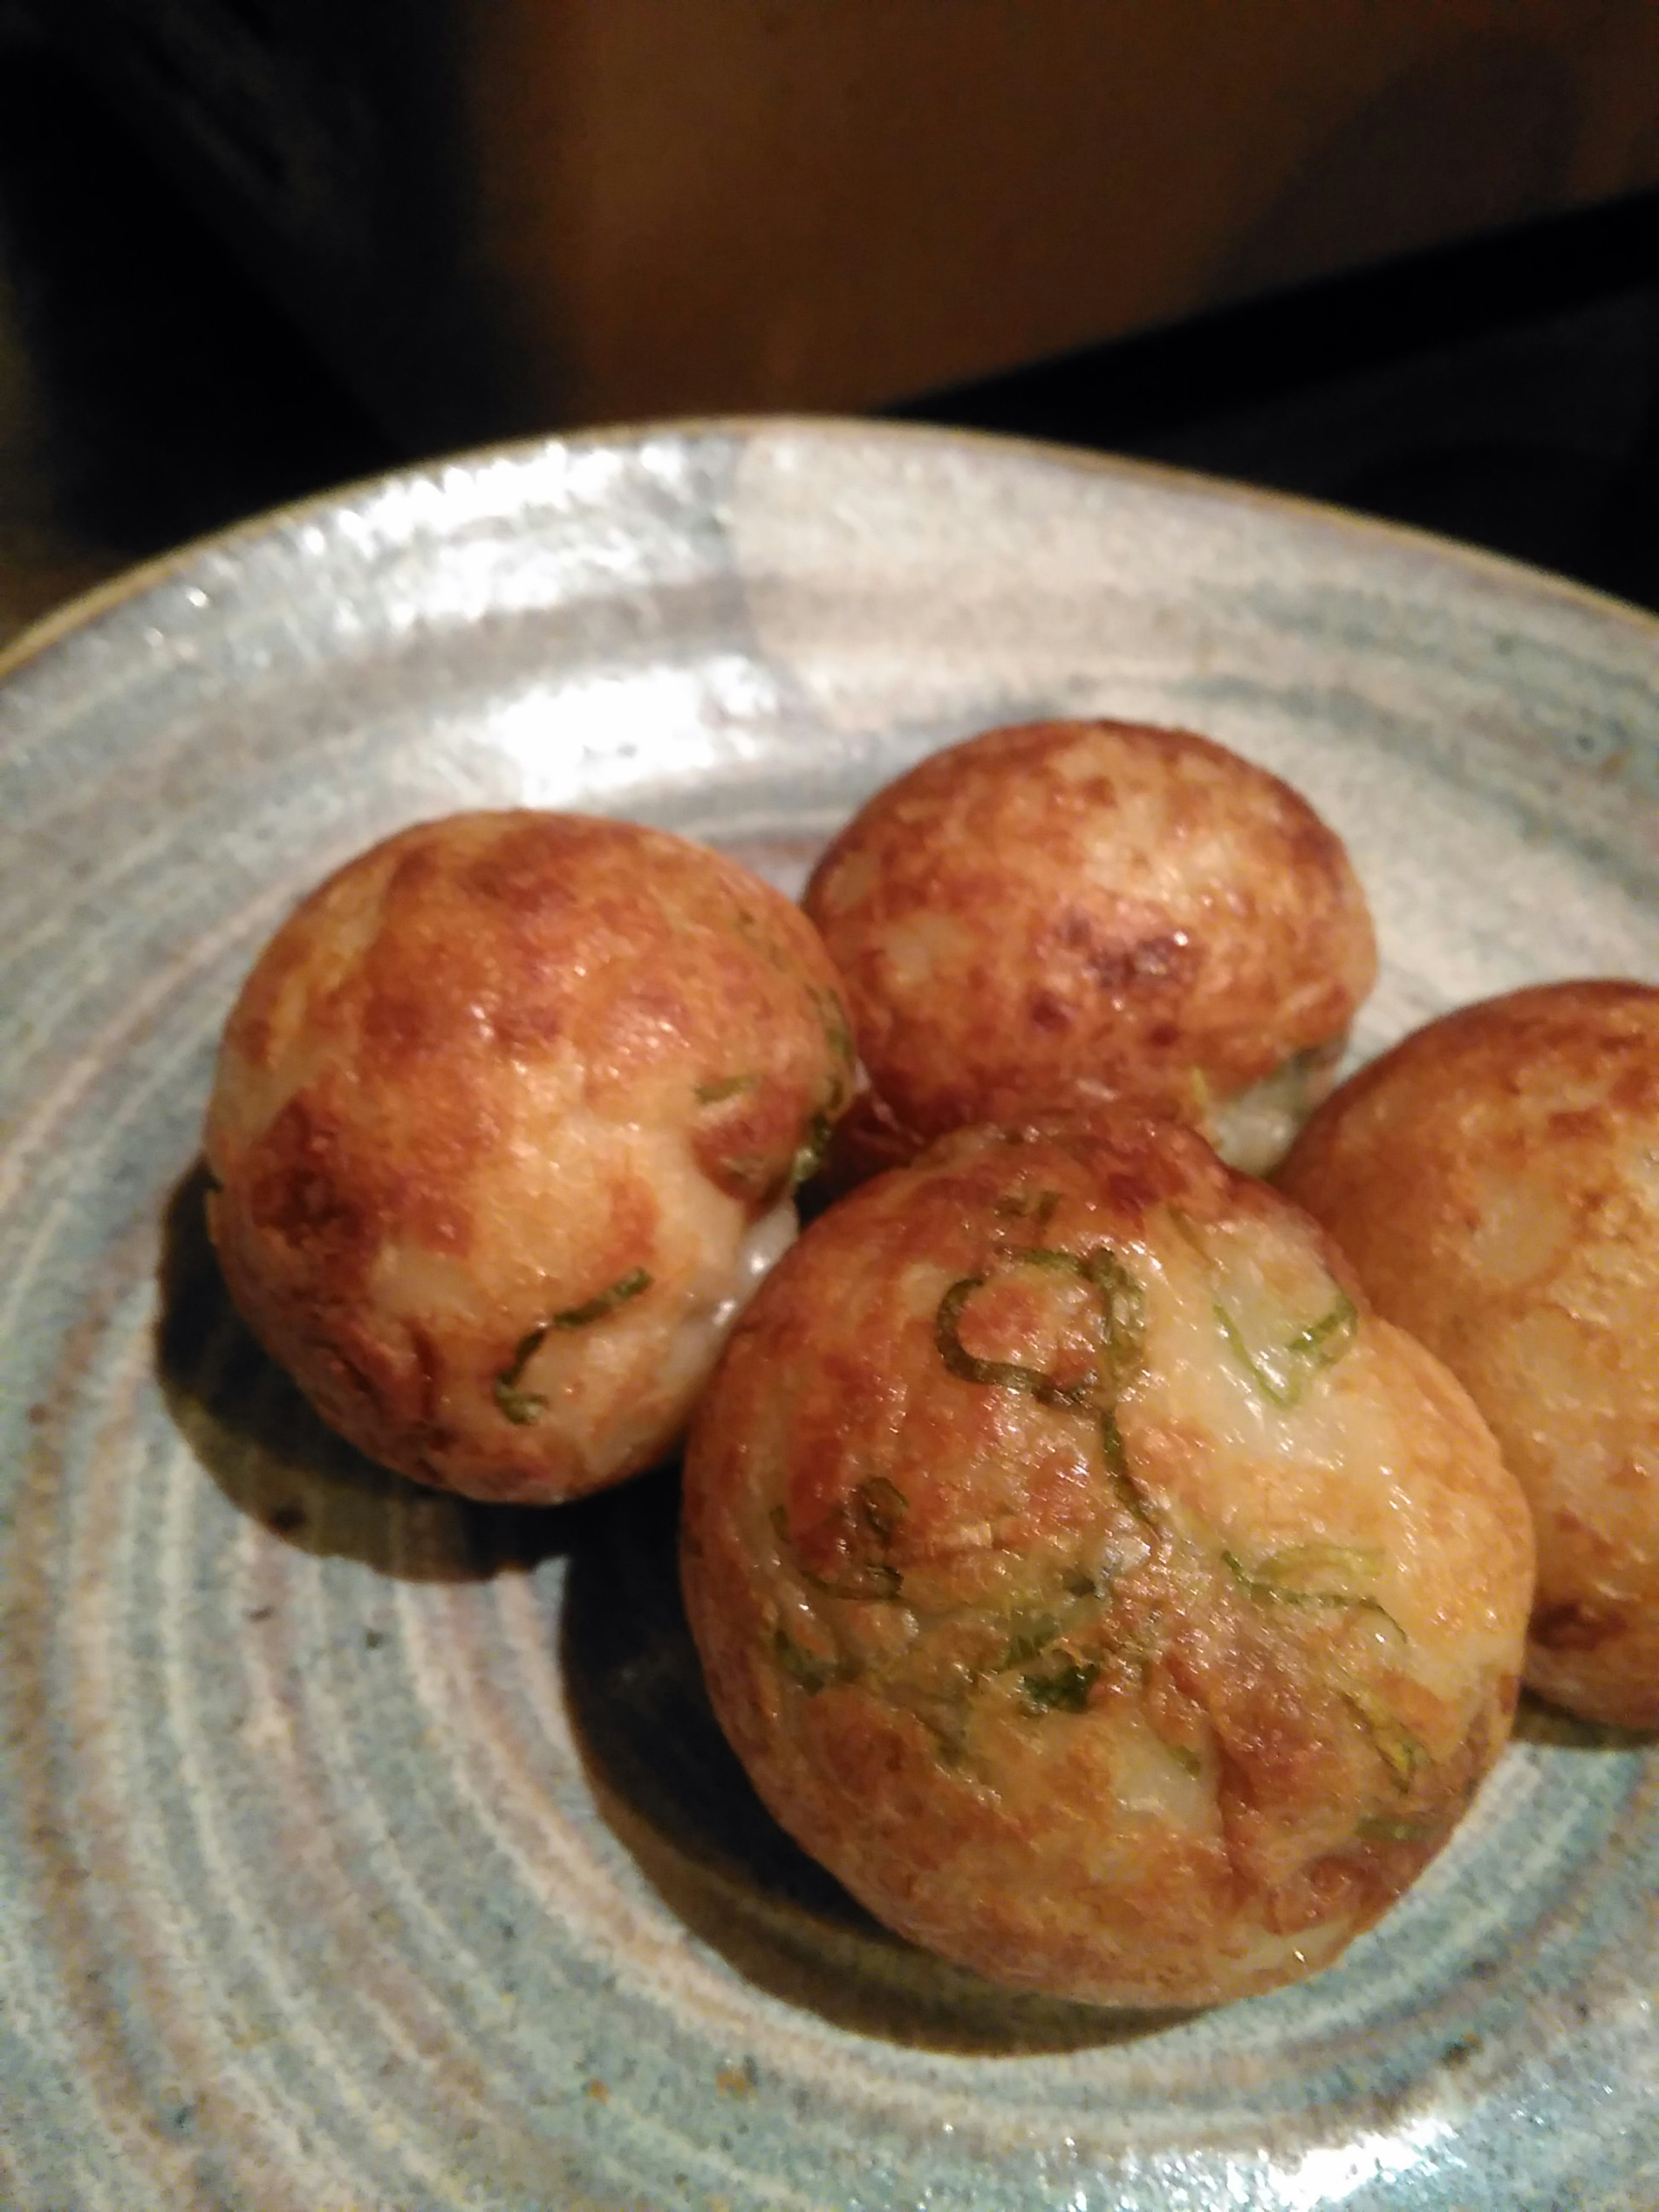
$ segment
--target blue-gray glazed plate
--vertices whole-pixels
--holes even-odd
[[[13,2207],[632,2212],[1442,2212],[1659,2204],[1659,1805],[1655,1751],[1530,1712],[1454,1845],[1377,1929],[1307,1986],[1194,2017],[1121,2017],[1001,1995],[889,1939],[787,1845],[758,1810],[708,1718],[673,1594],[671,1478],[549,1516],[489,1512],[404,1486],[328,1438],[231,1317],[204,1243],[196,1145],[218,1027],[261,937],[328,866],[412,817],[515,800],[625,813],[715,841],[791,887],[858,799],[925,750],[998,720],[1093,712],[1195,726],[1290,776],[1347,838],[1376,906],[1385,969],[1357,1042],[1368,1054],[1435,1010],[1532,979],[1593,971],[1659,978],[1659,626],[1564,584],[1430,541],[1217,484],[1018,445],[896,428],[781,422],[670,427],[517,447],[412,471],[250,525],[82,602],[13,651],[0,684],[0,1440],[5,1627],[0,1668],[0,2185]]]

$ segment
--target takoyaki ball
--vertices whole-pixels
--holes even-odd
[[[210,1231],[235,1304],[328,1421],[373,1457],[417,1480],[477,1498],[550,1504],[612,1483],[655,1460],[676,1440],[743,1297],[795,1230],[791,1191],[815,1164],[851,1090],[852,1049],[831,968],[810,925],[788,901],[731,860],[671,835],[623,823],[526,811],[462,815],[408,830],[355,860],[311,895],[275,934],[246,982],[226,1030],[207,1126]]]
[[[1414,1340],[1371,1316],[1334,1250],[1304,1213],[1222,1164],[1192,1132],[1147,1124],[1086,1134],[965,1130],[862,1188],[808,1228],[746,1311],[695,1419],[686,1462],[683,1571],[690,1617],[717,1714],[771,1812],[878,1917],[915,1942],[1006,1983],[1114,2005],[1194,2005],[1265,1990],[1322,1967],[1387,1907],[1443,1842],[1504,1740],[1516,1693],[1533,1563],[1526,1505],[1466,1395]]]
[[[1352,1018],[1375,980],[1375,942],[1364,897],[1340,840],[1283,781],[1206,739],[1185,732],[1098,720],[1047,722],[993,731],[930,757],[873,797],[832,845],[814,872],[805,900],[845,981],[862,1059],[887,1114],[917,1144],[962,1125],[1128,1101],[1176,1113],[1216,1139],[1234,1164],[1261,1171],[1280,1155],[1303,1113],[1329,1088]]]
[[[1537,987],[1460,1011],[1421,1030],[1346,1084],[1311,1121],[1283,1170],[1283,1183],[1340,1242],[1380,1310],[1412,1331],[1454,1370],[1480,1408],[1531,1503],[1537,1525],[1538,1583],[1525,1667],[1528,1684],[1581,1717],[1641,1729],[1659,1728],[1659,988],[1606,980]]]

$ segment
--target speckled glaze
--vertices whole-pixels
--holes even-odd
[[[713,840],[793,890],[824,837],[869,789],[927,749],[992,722],[1090,712],[1196,726],[1292,779],[1346,837],[1375,905],[1386,964],[1356,1045],[1367,1054],[1443,1006],[1538,977],[1618,971],[1659,981],[1659,625],[1552,580],[1430,542],[1219,486],[1030,447],[892,428],[781,422],[672,427],[527,447],[416,471],[248,526],[81,604],[12,652],[0,690],[0,1482],[5,1616],[0,1690],[0,2199],[19,2209],[627,2212],[1182,2212],[1650,2207],[1659,2203],[1659,1753],[1532,1711],[1455,1842],[1381,1927],[1307,1986],[1199,2016],[1127,2017],[1008,1996],[911,1952],[869,1923],[762,1814],[708,1717],[674,1589],[672,1474],[557,1514],[494,1512],[402,1486],[327,1437],[230,1316],[204,1240],[197,1146],[216,1031],[259,939],[323,870],[398,823],[456,807],[530,801],[624,813]]]

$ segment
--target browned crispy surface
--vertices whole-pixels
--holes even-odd
[[[1535,988],[1458,1012],[1420,1030],[1355,1077],[1315,1116],[1286,1164],[1280,1180],[1342,1243],[1381,1311],[1411,1330],[1456,1373],[1480,1407],[1531,1502],[1538,1525],[1539,1580],[1525,1671],[1540,1692],[1587,1717],[1645,1729],[1659,1727],[1659,990],[1633,981],[1592,981]]]
[[[586,817],[507,811],[461,816],[408,830],[355,860],[313,892],[276,933],[248,979],[226,1031],[207,1132],[213,1236],[234,1297],[256,1330],[331,1421],[365,1450],[410,1475],[476,1495],[550,1501],[630,1474],[670,1444],[717,1346],[715,1316],[733,1286],[750,1224],[778,1203],[850,1093],[851,1050],[832,969],[809,923],[770,887],[721,856],[656,830]]]
[[[861,1054],[875,1088],[901,1123],[926,1138],[965,1122],[1130,1098],[1201,1120],[1212,1102],[1232,1097],[1292,1059],[1340,1038],[1375,977],[1375,943],[1363,894],[1339,840],[1285,783],[1199,736],[1107,721],[1055,721],[991,732],[929,757],[872,799],[827,852],[805,900],[846,981]]]
[[[1429,1356],[1347,1295],[1346,1267],[1309,1220],[1177,1128],[1121,1124],[1111,1134],[962,1133],[865,1187],[811,1227],[750,1306],[696,1417],[686,1468],[684,1572],[689,1613],[721,1722],[775,1815],[879,1917],[918,1942],[1003,1980],[1108,2003],[1199,2003],[1262,1990],[1324,1964],[1378,1915],[1441,1844],[1504,1739],[1516,1691],[1532,1569],[1526,1507],[1468,1399]]]

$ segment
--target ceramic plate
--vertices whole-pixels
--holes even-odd
[[[674,1594],[672,1475],[556,1514],[492,1512],[405,1487],[325,1435],[229,1314],[204,1241],[196,1145],[217,1030],[259,940],[322,871],[399,823],[459,807],[526,802],[627,814],[719,843],[790,888],[859,798],[927,750],[992,722],[1091,712],[1194,726],[1291,777],[1348,839],[1376,909],[1386,964],[1357,1043],[1367,1054],[1437,1009],[1532,979],[1595,971],[1659,978],[1659,626],[1555,581],[1425,540],[1211,483],[1042,449],[910,430],[780,422],[669,428],[505,450],[409,473],[249,526],[89,599],[15,650],[0,691],[0,1513],[5,1536],[0,1791],[0,2185],[14,2207],[615,2212],[1066,2212],[1626,2207],[1659,2202],[1659,1771],[1654,1750],[1530,1712],[1455,1844],[1377,1929],[1309,1985],[1199,2016],[1121,2016],[1002,1995],[888,1938],[770,1826],[710,1723]]]

